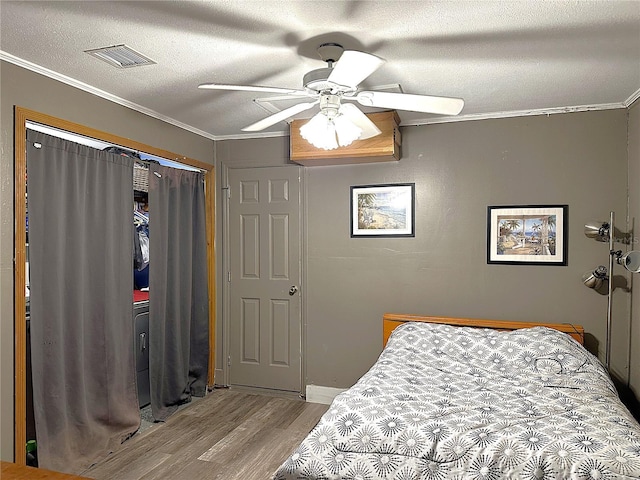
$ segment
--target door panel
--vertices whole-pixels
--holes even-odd
[[[270,332],[270,336],[272,348],[270,350],[272,358],[269,363],[273,366],[278,365],[288,367],[290,366],[290,360],[289,356],[290,350],[289,340],[290,336],[290,329],[289,324],[290,314],[288,301],[271,300],[271,310],[270,321],[271,325]]]
[[[300,171],[300,167],[274,167],[270,168],[229,169],[230,198],[229,203],[229,324],[230,384],[301,392],[301,319],[300,294],[296,291],[290,294],[290,287],[300,285]]]
[[[260,303],[259,299],[255,299],[241,298],[242,306],[240,321],[241,323],[240,338],[239,340],[242,347],[240,355],[240,359],[242,363],[259,365],[260,353]]]
[[[259,263],[260,255],[260,242],[259,236],[260,232],[259,215],[240,215],[240,222],[241,227],[240,238],[242,249],[240,260],[242,263],[241,270],[243,279],[260,279],[260,267]]]

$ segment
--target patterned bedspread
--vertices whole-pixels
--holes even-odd
[[[377,362],[353,387],[336,397],[330,408],[307,437],[273,475],[275,480],[296,479],[492,480],[505,479],[617,479],[640,478],[640,427],[620,401],[606,371],[596,358],[566,334],[542,327],[507,332],[423,323],[407,323],[396,329]]]

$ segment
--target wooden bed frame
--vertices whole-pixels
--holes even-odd
[[[524,328],[543,326],[557,330],[566,333],[575,339],[582,345],[584,345],[584,328],[580,325],[568,323],[559,324],[535,322],[525,322],[502,320],[474,319],[466,318],[423,316],[419,315],[387,313],[383,315],[383,347],[386,346],[389,337],[394,329],[401,324],[408,322],[420,322],[433,323],[482,328],[487,328],[501,330],[514,330]]]

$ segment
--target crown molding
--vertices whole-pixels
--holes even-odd
[[[215,139],[216,141],[223,140],[254,139],[267,138],[285,137],[289,137],[289,131],[283,131],[281,132],[255,132],[239,134],[221,135],[217,135]]]
[[[628,98],[624,101],[625,107],[630,108],[640,97],[640,89],[638,89]]]
[[[401,122],[399,126],[413,126],[468,121],[505,118],[531,116],[549,115],[558,114],[605,110],[619,109],[628,108],[622,103],[614,103],[610,104],[589,105],[525,110],[514,111],[494,112],[483,114],[476,114],[460,115],[453,117],[445,117],[418,119],[406,122]]]

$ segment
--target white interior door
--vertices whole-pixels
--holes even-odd
[[[300,167],[271,167],[271,168],[229,169],[229,270],[228,274],[229,302],[229,384],[301,392],[301,299],[299,290],[301,274],[300,217]]]

